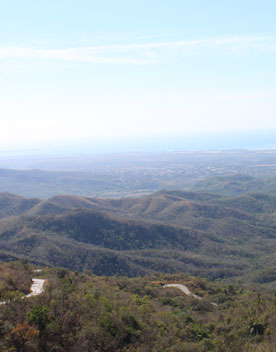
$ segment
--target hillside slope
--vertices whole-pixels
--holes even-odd
[[[25,202],[28,206],[13,208],[16,215],[3,217],[0,221],[0,257],[4,260],[27,258],[35,263],[67,267],[74,270],[80,270],[85,267],[89,267],[96,273],[102,275],[126,275],[130,276],[141,275],[152,271],[173,272],[185,271],[214,279],[220,278],[243,277],[247,280],[260,281],[261,274],[265,283],[276,283],[276,272],[266,269],[276,267],[276,260],[274,255],[276,248],[276,197],[259,194],[252,194],[231,198],[206,193],[175,191],[161,191],[142,198],[104,199],[66,195],[56,196],[46,200],[26,200],[19,198],[20,202]],[[18,201],[16,196],[1,194],[2,199],[14,199]],[[0,211],[7,211],[3,205]]]
[[[274,350],[276,338],[275,328],[275,298],[273,294],[240,284],[228,285],[182,274],[171,275],[163,274],[154,274],[130,279],[125,277],[99,277],[87,270],[83,272],[73,272],[59,268],[38,267],[43,271],[35,272],[36,268],[24,261],[8,264],[0,263],[0,301],[7,300],[7,304],[0,305],[0,350],[33,352],[50,351],[73,352],[97,352],[169,351],[173,352],[186,351],[201,352],[205,351],[222,352],[253,351],[258,352]],[[30,288],[33,277],[46,280],[44,291],[38,296],[21,299]],[[173,284],[184,285],[196,296],[189,296],[177,288],[166,287]]]

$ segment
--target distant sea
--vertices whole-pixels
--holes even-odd
[[[117,139],[105,141],[96,141],[92,140],[60,142],[40,145],[22,146],[16,146],[13,148],[0,145],[0,157],[18,157],[44,155],[57,155],[68,156],[80,154],[99,154],[145,152],[165,152],[188,151],[220,150],[239,149],[263,150],[266,149],[276,149],[276,131],[257,131],[253,132],[222,133],[210,134],[189,134],[185,135],[141,138]]]

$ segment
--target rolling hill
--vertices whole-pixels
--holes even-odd
[[[73,270],[80,270],[84,268],[90,268],[99,275],[125,275],[130,276],[143,275],[152,271],[160,271],[170,273],[183,271],[213,279],[220,278],[235,278],[240,277],[246,280],[260,281],[260,274],[266,283],[276,283],[276,272],[266,269],[276,267],[274,255],[276,248],[276,197],[262,194],[251,194],[235,197],[224,197],[210,193],[175,191],[162,191],[140,198],[106,199],[65,195],[56,196],[46,200],[28,199],[5,193],[0,195],[0,211],[3,215],[0,221],[0,258],[7,261],[15,259],[26,258],[35,263],[67,267]]]
[[[203,180],[195,184],[192,188],[193,190],[205,192],[210,192],[227,196],[234,196],[243,195],[249,193],[263,193],[272,195],[276,195],[276,182],[275,178],[255,178],[251,176],[247,175],[239,174],[231,176],[218,176],[206,178]]]

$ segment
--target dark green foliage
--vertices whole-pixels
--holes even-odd
[[[31,309],[26,315],[26,318],[29,323],[34,326],[37,327],[40,332],[44,330],[45,330],[46,326],[49,321],[49,316],[48,318],[49,311],[47,307],[45,306],[38,305],[34,305]]]
[[[256,323],[258,322],[251,321],[249,325],[249,329],[250,333],[252,336],[261,335],[261,336],[264,335],[265,331],[265,326],[262,324]]]

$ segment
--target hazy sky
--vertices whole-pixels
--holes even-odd
[[[134,0],[8,0],[0,3],[0,148],[37,147],[43,145],[59,143],[76,143],[80,140],[87,142],[148,138],[182,137],[212,133],[276,130],[276,0],[267,1],[241,0]]]

